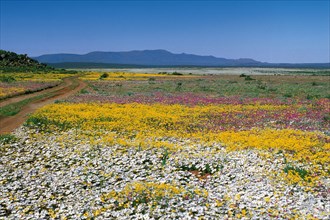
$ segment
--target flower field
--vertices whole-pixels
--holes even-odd
[[[49,73],[45,74],[21,73],[0,73],[0,99],[2,99],[18,95],[32,92],[42,90],[48,88],[53,87],[59,84],[63,78],[68,77],[73,75],[69,74],[55,74]]]
[[[0,82],[0,99],[2,99],[18,95],[32,92],[37,91],[48,88],[53,87],[59,84],[61,82],[59,81],[57,82],[22,82],[8,83],[4,83]]]
[[[6,138],[1,138],[0,187],[0,215],[10,219],[25,218],[82,219],[297,219],[328,219],[330,212],[330,167],[330,114],[329,85],[323,83],[325,78],[314,76],[297,78],[294,82],[282,81],[283,77],[269,76],[251,81],[238,76],[219,77],[213,76],[111,73],[100,79],[101,73],[87,73],[85,78],[90,86],[66,100],[43,107],[30,116],[22,127]]]
[[[138,81],[142,80],[143,81],[148,80],[152,80],[157,78],[160,79],[172,79],[180,73],[175,73],[177,72],[171,73],[161,72],[157,74],[158,73],[139,73],[119,72],[108,72],[104,73],[98,72],[89,72],[80,77],[80,79],[85,80],[93,81],[97,80],[116,81]],[[194,75],[182,75],[181,73],[180,78],[198,78],[198,76]]]

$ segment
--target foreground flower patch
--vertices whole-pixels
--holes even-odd
[[[165,105],[159,104],[149,105],[133,103],[129,104],[56,104],[45,107],[29,118],[27,125],[40,127],[44,129],[59,130],[76,129],[80,135],[93,139],[96,143],[117,144],[124,146],[145,148],[156,147],[163,147],[175,151],[185,146],[176,141],[190,141],[207,146],[219,143],[225,146],[227,150],[259,149],[267,151],[282,152],[287,161],[307,162],[313,169],[313,173],[321,173],[326,176],[329,172],[328,166],[330,155],[329,151],[330,145],[330,140],[328,136],[319,131],[309,132],[291,129],[275,130],[274,121],[270,121],[269,117],[249,117],[245,115],[257,114],[260,110],[265,115],[271,115],[284,110],[292,110],[292,106],[280,105],[217,105],[201,106]],[[226,115],[242,115],[236,121]],[[264,128],[255,128],[261,124]],[[282,118],[281,123],[287,123]],[[322,169],[316,168],[321,165]],[[251,118],[255,119],[252,123]]]
[[[46,106],[30,116],[24,127],[16,131],[15,138],[1,142],[0,182],[1,200],[0,215],[12,218],[54,218],[109,219],[178,218],[234,219],[241,218],[273,218],[326,219],[329,214],[330,202],[328,197],[330,186],[329,177],[330,139],[327,133],[329,122],[323,117],[329,113],[328,100],[319,100],[317,105],[309,102],[292,104],[266,102],[262,103],[239,103],[196,105],[166,104],[156,103],[152,104],[132,103],[121,104],[79,103],[59,103]]]
[[[281,173],[287,166],[282,154],[252,149],[236,151],[227,151],[226,147],[220,144],[206,146],[190,141],[172,141],[182,145],[181,149],[169,151],[161,147],[151,147],[144,149],[129,147],[117,144],[93,143],[87,138],[82,138],[74,129],[46,135],[32,129],[22,128],[15,133],[17,140],[1,146],[1,160],[0,164],[1,174],[0,188],[1,194],[1,214],[11,219],[42,218],[78,218],[85,219],[98,218],[139,219],[151,217],[156,218],[259,218],[275,218],[326,219],[329,214],[329,178],[325,176],[319,178],[316,185],[310,186],[288,183]]]

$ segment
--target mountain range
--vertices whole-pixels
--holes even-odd
[[[165,50],[133,50],[135,51],[117,52],[103,52],[97,51],[81,55],[77,54],[68,54],[64,53],[58,54],[51,54],[43,55],[33,58],[42,63],[46,63],[56,67],[72,68],[81,66],[85,68],[92,67],[110,67],[115,66],[124,67],[140,67],[157,66],[161,67],[176,66],[189,66],[212,67],[287,67],[317,67],[330,68],[330,63],[300,64],[277,64],[261,62],[248,58],[233,59],[219,58],[212,56],[205,56],[183,53],[179,54],[175,54]]]

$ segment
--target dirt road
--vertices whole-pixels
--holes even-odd
[[[0,117],[0,134],[10,133],[15,129],[22,125],[29,115],[39,108],[43,107],[45,105],[52,103],[56,100],[63,99],[68,97],[74,94],[82,89],[86,86],[86,83],[74,77],[64,79],[64,83],[58,86],[38,92],[30,94],[20,96],[7,99],[0,103],[0,108],[5,106],[9,104],[15,103],[29,98],[38,97],[36,96],[51,94],[51,96],[47,97],[34,101],[32,101],[26,105],[22,107],[21,111],[17,114],[13,116],[4,117]]]

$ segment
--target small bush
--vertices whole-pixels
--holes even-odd
[[[27,119],[24,125],[28,127],[40,127],[44,125],[50,124],[48,120],[43,118],[33,117],[31,117]]]
[[[221,164],[214,165],[206,164],[205,167],[203,167],[197,168],[197,165],[193,164],[189,166],[185,165],[180,166],[180,169],[184,171],[199,171],[202,175],[209,174],[214,174],[214,173],[219,171],[219,170],[223,169],[223,165]]]
[[[149,78],[148,81],[149,84],[155,84],[155,80],[157,79],[154,78]]]
[[[80,94],[88,94],[89,93],[88,90],[84,89],[81,89],[80,92]]]
[[[103,79],[108,77],[110,75],[107,73],[103,73],[100,77],[99,79]]]
[[[169,153],[166,147],[162,155],[162,166],[165,166],[166,165],[166,161],[167,161],[169,157]]]
[[[292,94],[290,93],[285,93],[283,96],[287,98],[291,98],[292,96]]]
[[[172,75],[183,75],[183,74],[175,71],[175,72],[172,73]]]
[[[305,179],[305,178],[308,174],[307,170],[303,169],[304,168],[299,168],[291,166],[292,165],[288,165],[284,168],[284,172],[288,174],[289,172],[290,171],[291,171],[298,174],[304,181]]]
[[[0,137],[0,143],[5,144],[6,144],[16,141],[17,139],[14,135],[10,134],[1,134]]]
[[[330,114],[326,115],[323,117],[323,119],[324,121],[329,122],[330,122]]]
[[[267,91],[272,92],[276,92],[277,90],[277,88],[271,87],[267,87]]]

